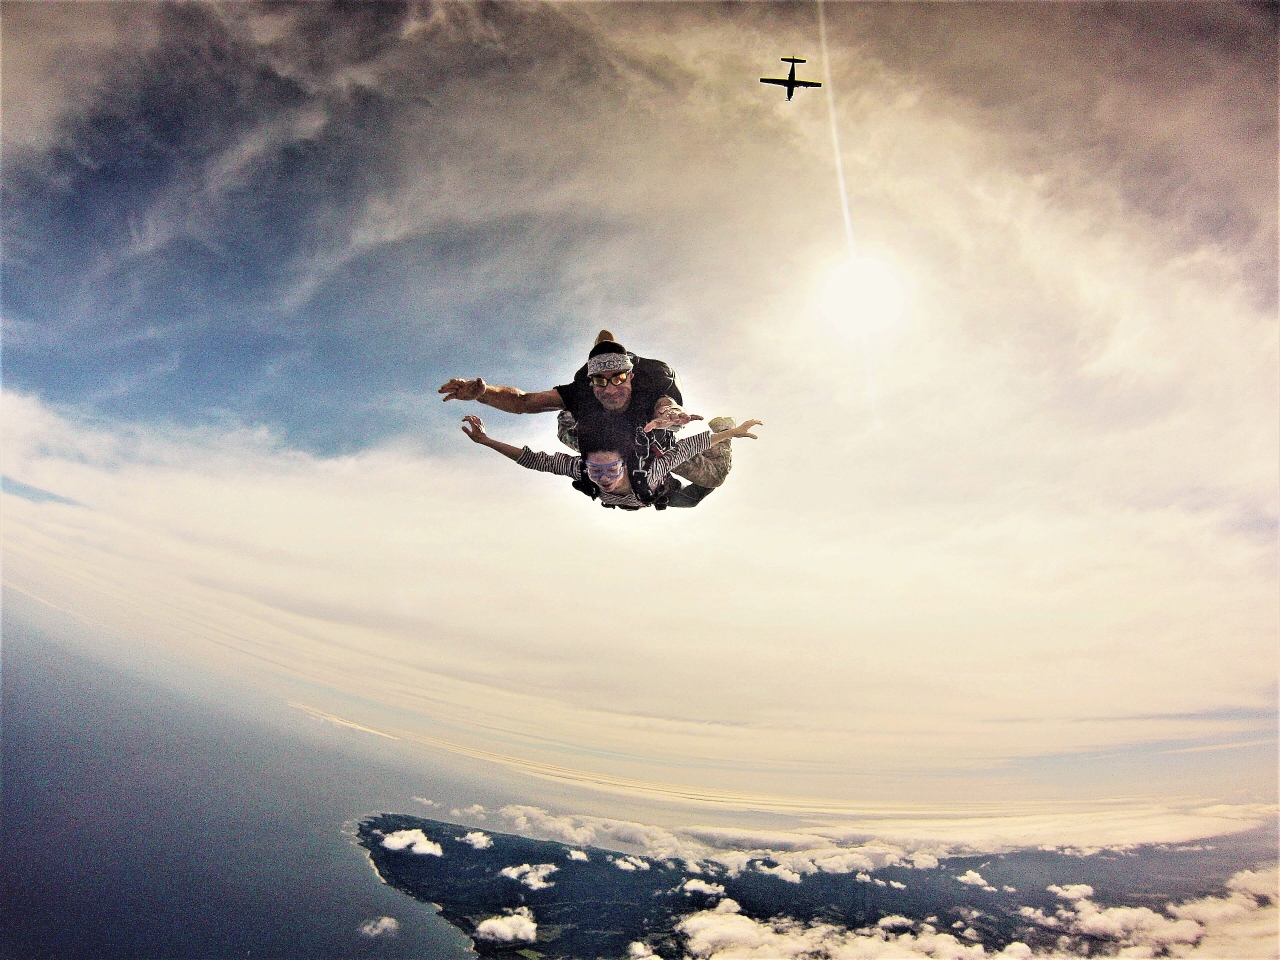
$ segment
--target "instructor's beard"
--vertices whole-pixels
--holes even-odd
[[[604,409],[610,412],[617,413],[624,412],[628,407],[632,392],[631,382],[629,381],[619,385],[611,385],[604,387],[593,387],[594,394]]]

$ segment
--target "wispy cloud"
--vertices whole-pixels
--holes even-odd
[[[386,916],[371,919],[362,924],[359,929],[360,934],[369,938],[394,937],[398,936],[400,929],[400,923],[396,918]]]
[[[82,506],[78,502],[51,492],[26,484],[5,476],[0,476],[0,492],[23,498],[33,503],[56,503],[71,506]]]
[[[393,735],[325,712],[298,702],[288,701],[289,706],[302,711],[315,719],[362,732],[393,740],[399,739]]]

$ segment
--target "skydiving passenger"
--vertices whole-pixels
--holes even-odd
[[[619,421],[606,418],[590,418],[579,425],[579,441],[585,453],[576,457],[561,453],[552,455],[514,446],[488,437],[481,419],[474,415],[466,415],[462,429],[472,441],[491,448],[526,468],[572,478],[574,487],[594,499],[600,498],[602,506],[633,510],[653,506],[660,510],[667,507],[690,508],[697,505],[711,490],[691,484],[687,488],[670,475],[676,467],[736,437],[758,438],[750,430],[761,422],[750,420],[737,427],[730,418],[720,418],[730,426],[716,433],[706,431],[679,440],[672,449],[652,458],[642,467],[637,465],[629,432],[618,427]]]
[[[570,449],[579,450],[578,425],[584,418],[600,415],[622,419],[631,427],[639,446],[638,457],[642,461],[669,451],[676,445],[673,430],[702,417],[685,413],[677,374],[664,362],[635,356],[618,344],[607,330],[602,330],[589,354],[588,363],[577,371],[571,383],[531,394],[513,387],[488,385],[481,377],[474,380],[452,379],[439,389],[445,400],[475,400],[503,411],[518,414],[560,411],[557,434]],[[686,461],[675,472],[703,490],[702,497],[723,483],[732,465],[731,446],[726,442]],[[713,429],[722,430],[733,422],[727,419],[711,421]]]

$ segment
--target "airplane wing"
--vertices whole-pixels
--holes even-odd
[[[783,86],[787,86],[789,82],[787,79],[773,78],[760,78],[760,82],[764,83],[775,84]]]
[[[823,85],[819,82],[798,80],[792,81],[795,87],[820,87]]]

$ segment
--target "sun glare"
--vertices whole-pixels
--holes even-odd
[[[838,264],[832,271],[821,290],[818,303],[820,311],[830,324],[845,335],[860,339],[888,330],[901,319],[906,306],[906,294],[902,283],[890,267],[879,260],[855,256]]]

